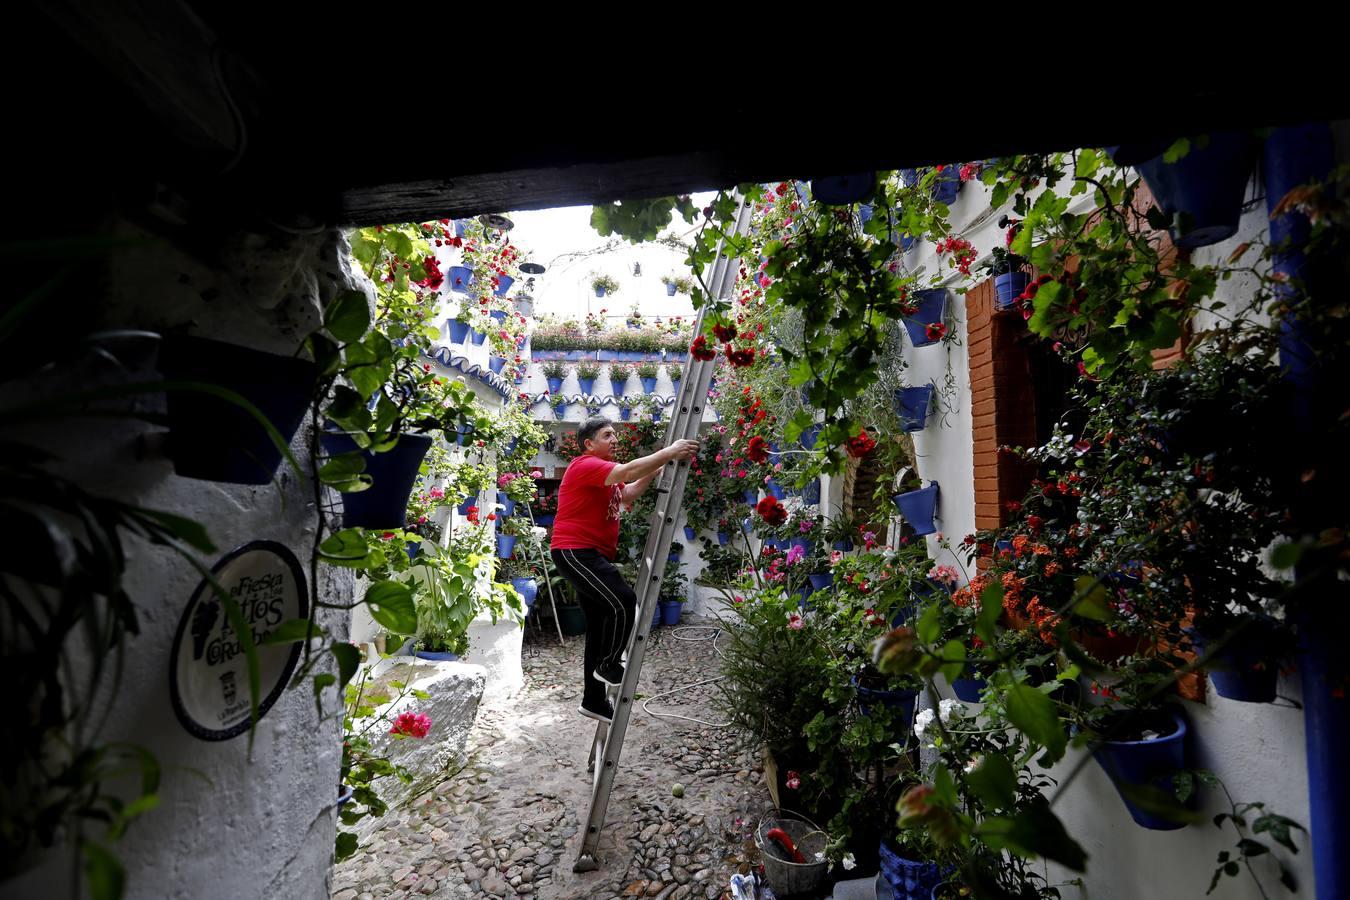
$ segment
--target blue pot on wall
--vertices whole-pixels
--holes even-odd
[[[687,541],[692,542],[696,537],[696,532],[693,527],[686,525],[683,529]]]
[[[452,344],[463,344],[469,332],[469,324],[456,319],[452,318],[447,320],[449,339]]]
[[[480,331],[470,326],[469,333],[469,338],[472,345],[477,346],[481,346],[485,341],[487,336],[485,332]]]
[[[881,705],[898,711],[900,720],[905,723],[903,727],[907,730],[909,721],[913,718],[914,706],[918,696],[918,690],[883,690],[871,689],[860,685],[854,676],[851,680],[857,694],[860,708],[864,715],[868,715],[872,706]]]
[[[536,525],[543,526],[549,526],[553,525],[555,518],[555,514],[541,514],[543,515],[536,516],[534,520]]]
[[[473,272],[471,268],[464,266],[451,266],[447,271],[447,275],[450,282],[451,290],[462,293],[467,293],[473,280]]]
[[[845,175],[816,178],[811,181],[811,196],[815,201],[824,205],[846,205],[864,200],[873,192],[876,182],[876,172],[870,171]]]
[[[621,421],[629,421],[632,411],[630,407],[620,407],[620,417]]]
[[[995,308],[999,310],[1012,309],[1016,304],[1016,300],[1026,289],[1029,283],[1030,277],[1026,272],[1015,271],[997,275],[994,280],[995,292]]]
[[[494,292],[497,297],[504,297],[507,293],[514,282],[514,277],[502,275],[498,277],[498,285]]]
[[[460,515],[467,515],[470,508],[476,506],[478,498],[477,495],[470,495],[457,505],[457,510]]]
[[[798,441],[804,449],[810,450],[814,448],[822,427],[817,423],[802,431]]]
[[[373,484],[364,491],[343,494],[343,526],[386,530],[404,527],[406,519],[407,503],[418,476],[420,464],[432,445],[433,439],[430,435],[402,434],[392,449],[382,453],[373,453],[368,450],[360,451],[366,463],[365,473],[371,476]],[[319,436],[324,453],[332,455],[360,450],[349,434],[339,432],[326,432]]]
[[[826,590],[832,587],[833,581],[833,573],[812,573],[808,577],[811,588],[816,591]]]
[[[897,900],[931,900],[933,892],[945,876],[936,863],[910,860],[901,856],[893,850],[883,841],[879,847],[880,865],[880,874],[890,888],[891,894]]]
[[[932,196],[935,201],[950,206],[956,200],[962,185],[959,175],[959,167],[952,165],[946,165],[942,172],[938,173],[932,187]]]
[[[754,490],[744,490],[742,495],[744,500],[748,505],[753,506],[758,502],[758,492]]]
[[[516,501],[512,500],[508,495],[501,491],[497,491],[497,502],[503,506],[502,517],[512,517],[515,513]]]
[[[495,374],[500,374],[503,370],[506,362],[505,358],[494,357],[489,357],[489,369]]]
[[[498,558],[509,558],[513,553],[517,538],[515,535],[510,535],[498,534],[496,537],[496,547]]]
[[[672,388],[672,392],[678,395],[680,384],[680,379],[676,378],[671,378]]]
[[[158,369],[168,381],[209,383],[234,391],[253,404],[288,444],[306,415],[318,372],[314,363],[203,338],[166,336],[159,351]],[[258,421],[235,404],[207,393],[168,391],[166,399],[170,430],[168,445],[175,473],[179,476],[227,483],[261,485],[270,484],[284,456]]]
[[[581,392],[588,395],[593,394],[595,378],[586,378],[578,377],[578,382]]]
[[[662,620],[660,604],[658,603],[654,610],[651,625],[653,629],[660,626]]]
[[[511,585],[520,593],[526,604],[527,613],[531,610],[537,597],[538,586],[533,578],[525,577],[517,577],[510,580]]]
[[[462,239],[465,237],[468,221],[469,220],[460,219],[454,221],[454,228],[456,236]]]
[[[729,537],[727,533],[719,531],[720,532],[716,532],[716,537],[719,545],[725,545],[729,542]]]
[[[928,338],[926,330],[929,324],[942,322],[945,316],[948,292],[942,288],[915,292],[914,296],[918,307],[914,316],[905,316],[903,321],[912,345],[918,347],[933,345],[940,341]]]
[[[786,493],[783,487],[771,481],[765,484],[765,492],[781,501],[785,498]]]
[[[1227,699],[1245,702],[1266,703],[1274,701],[1277,695],[1278,669],[1268,650],[1272,643],[1273,623],[1268,620],[1257,619],[1248,623],[1208,657],[1206,672],[1217,694]],[[1192,635],[1199,651],[1203,656],[1207,644],[1212,643],[1218,636],[1197,632]]]
[[[894,392],[896,410],[901,422],[901,430],[910,434],[925,429],[935,390],[933,384],[923,386],[902,388]]]
[[[606,288],[602,287],[595,287],[594,289],[596,298],[602,298],[606,296]]]
[[[677,287],[674,283],[670,283],[665,285],[668,296],[675,296],[677,291]]]
[[[494,310],[489,312],[489,317],[495,322],[499,324],[504,323],[508,315],[507,312],[499,310]]]
[[[930,481],[927,487],[905,493],[894,495],[893,500],[899,511],[914,529],[916,535],[925,535],[935,533],[937,529],[934,520],[938,498],[939,486],[936,481]]]
[[[957,698],[965,702],[980,702],[983,690],[987,685],[987,680],[980,678],[958,678],[952,682],[953,690]]]
[[[640,380],[644,393],[650,394],[655,391],[657,378],[653,377],[642,377]]]
[[[1121,785],[1148,786],[1161,791],[1168,796],[1172,795],[1171,779],[1174,774],[1186,768],[1185,759],[1186,722],[1178,710],[1172,708],[1169,712],[1175,729],[1172,733],[1159,738],[1133,741],[1106,741],[1094,752],[1094,757],[1111,779],[1136,824],[1152,830],[1174,830],[1186,827],[1187,823],[1175,821],[1137,806],[1121,789]]]
[[[801,494],[803,501],[808,504],[819,504],[821,497],[821,488],[819,478],[815,478],[807,482],[807,483],[802,489]]]
[[[1179,248],[1190,249],[1219,242],[1236,234],[1248,182],[1256,161],[1258,145],[1254,136],[1241,132],[1222,132],[1209,135],[1208,145],[1203,148],[1193,146],[1185,157],[1173,163],[1164,162],[1161,150],[1151,158],[1137,162],[1136,166],[1164,213],[1179,220],[1172,230],[1174,242]],[[1114,161],[1123,165],[1151,150],[1158,150],[1158,144],[1144,147],[1121,146],[1108,149]]]
[[[549,392],[556,395],[561,389],[563,381],[563,378],[548,377],[547,382]]]

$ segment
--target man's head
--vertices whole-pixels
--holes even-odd
[[[611,422],[607,418],[597,416],[587,419],[578,430],[577,439],[584,452],[608,460],[613,459],[618,442],[616,434]]]

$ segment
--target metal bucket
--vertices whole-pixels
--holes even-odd
[[[791,811],[773,808],[761,816],[755,835],[755,843],[761,854],[767,881],[777,895],[783,896],[817,892],[827,872],[828,862],[823,855],[828,839],[827,835],[808,819]],[[808,863],[796,863],[781,857],[783,852],[778,843],[765,839],[765,833],[774,828],[780,828],[787,834]],[[817,854],[822,856],[815,862]]]

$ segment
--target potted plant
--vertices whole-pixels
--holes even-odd
[[[621,421],[629,421],[633,410],[637,402],[633,397],[625,395],[618,398],[618,403]]]
[[[946,315],[948,298],[948,292],[944,287],[915,292],[903,299],[900,305],[900,309],[905,327],[911,343],[915,347],[929,346],[940,342],[945,334],[944,320]]]
[[[935,386],[931,383],[927,385],[902,388],[894,391],[895,410],[900,419],[901,430],[908,433],[920,431],[925,428],[929,417],[935,392]]]
[[[1027,261],[1003,247],[994,247],[991,251],[990,259],[980,267],[990,277],[994,278],[995,292],[995,308],[1001,310],[1015,308],[1017,299],[1024,293],[1030,281]]]
[[[594,292],[597,298],[602,298],[611,293],[616,293],[619,288],[619,283],[610,276],[602,274],[593,274],[590,280],[590,285]]]
[[[625,320],[626,327],[631,330],[639,330],[643,327],[644,321],[642,314],[635,305],[630,311]]]
[[[678,394],[680,380],[683,378],[683,365],[678,363],[667,363],[666,368],[668,376],[672,384],[672,390]]]
[[[870,196],[876,187],[876,172],[870,171],[854,174],[815,178],[811,182],[811,196],[814,201],[824,205],[845,205],[861,201]]]
[[[452,292],[467,293],[474,280],[474,274],[472,268],[462,265],[450,266],[446,273]]]
[[[649,362],[645,362],[636,366],[636,372],[640,380],[645,393],[650,394],[655,391],[657,378],[659,370],[657,364]]]
[[[608,376],[611,383],[612,393],[616,395],[622,395],[629,377],[633,371],[632,367],[626,364],[620,363],[611,363],[609,367]]]
[[[560,361],[552,360],[542,364],[542,369],[545,375],[550,393],[557,395],[560,391],[567,374],[567,367]]]
[[[463,344],[468,336],[469,329],[469,325],[468,321],[462,319],[457,316],[448,318],[446,321],[447,335],[450,343],[455,344]]]
[[[679,569],[678,561],[667,566],[667,570],[659,590],[659,613],[662,624],[669,626],[678,625],[681,619],[682,606],[687,596],[687,578]]]
[[[590,396],[594,391],[594,383],[600,372],[600,366],[597,362],[583,361],[577,367],[578,381],[581,393]]]

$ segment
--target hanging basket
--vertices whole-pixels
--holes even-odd
[[[447,275],[450,285],[452,291],[463,293],[467,293],[473,281],[473,272],[471,268],[464,266],[451,266],[447,271]]]
[[[1237,231],[1249,177],[1255,165],[1258,146],[1254,136],[1241,132],[1212,133],[1204,148],[1193,146],[1185,156],[1173,163],[1166,163],[1161,152],[1135,164],[1163,212],[1174,221],[1171,233],[1178,248],[1191,249],[1216,243],[1234,235]],[[1133,147],[1127,145],[1108,149],[1114,161],[1121,166],[1151,150],[1157,150],[1157,146]]]
[[[470,327],[469,334],[470,343],[475,346],[479,346],[483,345],[487,337],[486,333],[478,330],[476,328]]]
[[[905,493],[894,495],[893,500],[900,513],[915,530],[915,534],[920,536],[935,533],[937,529],[934,521],[938,500],[939,484],[935,481],[930,481],[927,487]]]
[[[996,275],[994,279],[995,295],[995,310],[1007,310],[1015,307],[1017,299],[1026,289],[1029,283],[1030,277],[1026,272],[1014,271]]]
[[[862,201],[872,194],[876,183],[876,173],[872,171],[853,174],[816,178],[811,181],[811,196],[814,201],[824,205],[844,205]]]
[[[914,297],[918,307],[914,315],[904,317],[903,322],[911,343],[915,347],[928,346],[939,343],[940,339],[929,338],[926,328],[931,324],[944,322],[946,314],[948,293],[945,287],[915,292]]]
[[[583,378],[578,375],[578,381],[579,387],[582,393],[589,395],[593,394],[595,378]]]
[[[516,543],[517,537],[514,535],[497,534],[496,539],[496,546],[497,556],[504,559],[511,557]]]
[[[551,394],[556,394],[560,392],[563,382],[563,378],[548,377],[547,380],[548,389]]]
[[[925,429],[929,417],[935,390],[933,384],[903,388],[894,392],[895,408],[900,419],[902,432],[913,433]]]
[[[676,295],[677,291],[677,286],[673,283],[665,284],[667,295],[672,297]]]
[[[1111,779],[1134,821],[1141,826],[1153,830],[1174,830],[1186,827],[1187,823],[1169,818],[1137,806],[1126,794],[1122,786],[1152,787],[1171,797],[1173,775],[1186,768],[1185,757],[1186,722],[1178,710],[1172,709],[1167,711],[1174,726],[1172,733],[1157,738],[1132,741],[1105,741],[1095,752],[1094,757]]]
[[[317,371],[314,363],[208,339],[182,336],[165,338],[160,349],[158,367],[167,381],[208,383],[235,392],[248,401],[274,426],[288,445],[309,408]],[[168,391],[166,398],[170,432],[168,442],[175,473],[184,477],[228,483],[261,485],[270,484],[284,456],[262,425],[248,412],[228,400],[197,391]]]
[[[449,339],[452,344],[463,344],[467,337],[470,329],[468,323],[452,318],[447,320],[448,333]]]
[[[650,394],[655,391],[657,379],[654,377],[642,377],[640,380],[644,393]]]
[[[324,432],[320,438],[322,448],[329,456],[360,451],[366,465],[364,472],[372,478],[373,484],[365,490],[342,494],[343,508],[343,526],[347,528],[358,527],[374,530],[388,530],[402,528],[406,522],[407,504],[419,474],[420,465],[433,443],[433,436],[420,434],[401,434],[393,448],[381,453],[360,449],[352,437],[344,432]]]

